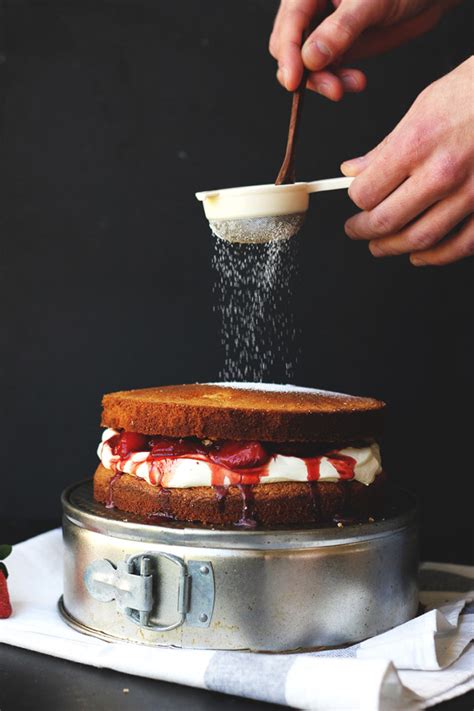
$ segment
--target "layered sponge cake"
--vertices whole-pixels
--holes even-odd
[[[378,443],[382,430],[385,404],[379,400],[293,386],[235,383],[217,383],[168,386],[111,393],[103,397],[102,424],[105,428],[98,452],[101,462],[94,475],[94,498],[106,506],[146,517],[151,523],[172,520],[216,526],[250,528],[289,525],[342,525],[378,517],[382,509],[385,484]]]

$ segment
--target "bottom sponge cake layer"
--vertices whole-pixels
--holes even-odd
[[[280,483],[222,487],[165,488],[151,485],[138,477],[126,474],[117,474],[99,464],[94,476],[94,497],[97,501],[120,510],[149,518],[150,523],[171,520],[221,526],[261,527],[266,528],[285,525],[324,525],[339,522],[366,522],[370,517],[377,518],[382,514],[385,496],[386,478],[383,473],[377,476],[373,484],[368,487],[356,481],[320,482],[284,482]]]

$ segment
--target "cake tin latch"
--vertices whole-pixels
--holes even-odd
[[[143,628],[157,632],[167,632],[185,624],[197,627],[209,627],[214,605],[214,575],[212,565],[209,561],[190,561],[186,564],[184,560],[174,555],[163,552],[132,555],[126,562],[115,564],[106,559],[93,561],[84,571],[84,583],[89,593],[94,599],[104,602],[116,601],[117,608],[133,623]],[[179,573],[177,595],[177,620],[167,625],[151,623],[150,618],[154,603],[154,571],[153,558],[163,558],[179,566]],[[166,594],[160,590],[161,598]]]

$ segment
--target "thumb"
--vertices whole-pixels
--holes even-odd
[[[373,3],[366,0],[341,0],[337,9],[326,18],[313,32],[306,41],[302,49],[303,62],[310,71],[317,71],[340,58],[344,53],[348,51],[363,31],[384,17],[386,2]]]
[[[341,172],[348,177],[355,177],[364,171],[371,163],[374,159],[387,144],[389,140],[389,135],[384,140],[366,154],[343,162],[340,167]]]

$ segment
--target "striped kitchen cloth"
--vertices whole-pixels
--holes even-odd
[[[474,567],[424,562],[421,567],[421,602],[427,611],[413,620],[378,636],[347,648],[317,652],[286,654],[257,654],[229,651],[190,650],[134,645],[132,655],[128,643],[112,643],[84,635],[68,627],[57,613],[57,601],[62,591],[62,538],[59,528],[14,546],[9,562],[9,584],[14,614],[8,619],[0,621],[0,642],[98,667],[290,706],[296,708],[329,711],[386,711],[423,709],[463,694],[474,688],[474,605]]]

